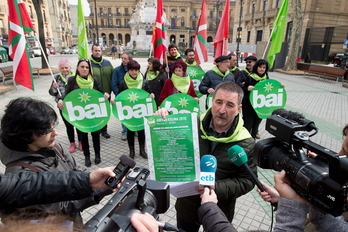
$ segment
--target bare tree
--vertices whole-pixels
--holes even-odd
[[[47,58],[47,52],[45,38],[45,33],[44,28],[43,17],[41,8],[42,0],[32,0],[36,13],[37,17],[38,27],[39,40],[42,46],[43,50],[43,51],[46,55]],[[48,68],[48,65],[45,60],[43,55],[42,54],[41,59],[42,68]]]
[[[296,70],[297,68],[297,59],[300,42],[302,28],[302,24],[303,16],[302,18],[301,0],[293,0],[294,11],[293,20],[293,25],[291,38],[289,51],[287,60],[283,69],[283,70],[287,71],[292,70]]]

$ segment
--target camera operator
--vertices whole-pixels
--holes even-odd
[[[109,167],[107,168],[100,168],[90,173],[86,172],[78,172],[74,171],[64,172],[40,172],[36,173],[32,172],[26,172],[15,174],[0,174],[0,209],[21,207],[41,203],[39,204],[80,199],[87,197],[91,197],[93,193],[91,188],[103,188],[107,187],[104,183],[107,177],[116,175],[112,172],[113,168]]]

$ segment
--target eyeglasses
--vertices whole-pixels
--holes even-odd
[[[246,61],[246,63],[252,63],[254,61]]]
[[[59,121],[56,121],[51,128],[46,131],[43,135],[46,135],[52,132],[53,130],[53,128],[54,130],[57,125],[58,127]]]

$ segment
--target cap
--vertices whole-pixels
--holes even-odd
[[[219,57],[215,59],[215,63],[217,63],[222,62],[222,61],[231,59],[231,57],[229,56],[219,56]]]
[[[257,58],[254,56],[249,56],[245,58],[244,61],[249,60],[257,61]]]

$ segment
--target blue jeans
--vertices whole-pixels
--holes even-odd
[[[127,128],[122,124],[121,123],[122,127],[122,134],[127,134]]]

